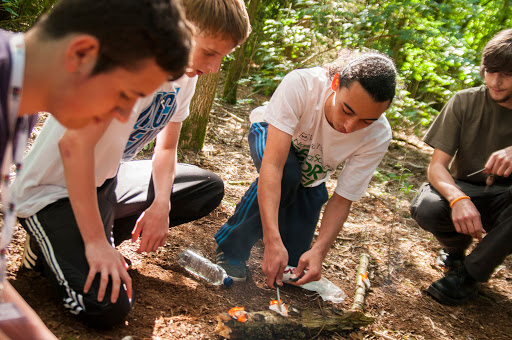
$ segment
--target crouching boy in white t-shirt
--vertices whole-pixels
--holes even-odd
[[[281,285],[283,272],[287,265],[297,266],[296,275],[301,276],[306,269],[306,274],[294,284],[300,285],[320,278],[323,260],[347,218],[352,202],[358,200],[363,196],[374,171],[385,153],[392,136],[390,126],[384,114],[395,95],[396,71],[394,64],[389,58],[377,53],[367,53],[354,57],[343,53],[337,61],[325,68],[318,67],[293,71],[285,77],[266,106],[257,108],[252,112],[249,139],[252,157],[260,176],[250,187],[238,205],[234,214],[219,230],[215,236],[217,243],[217,261],[232,278],[244,280],[246,276],[245,261],[249,258],[251,248],[258,239],[263,238],[265,248],[262,266],[269,286]],[[344,163],[335,191],[329,201],[325,183],[341,163]],[[315,243],[311,244],[322,206],[327,202],[318,237]]]

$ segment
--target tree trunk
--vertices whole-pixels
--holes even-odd
[[[209,116],[210,112],[216,92],[220,73],[214,73],[216,74],[201,75],[198,80],[195,93],[191,101],[190,108],[190,115],[183,123],[180,135],[180,141],[179,146],[184,149],[192,150],[197,152],[202,150],[204,143]]]
[[[237,86],[241,76],[243,70],[246,63],[246,59],[245,55],[247,46],[249,42],[249,38],[235,51],[234,60],[231,61],[226,77],[222,98],[229,104],[236,104],[237,98]],[[251,0],[248,7],[248,14],[254,30],[254,22],[258,6],[259,6],[260,0]]]
[[[229,104],[236,104],[237,100],[237,83],[241,76],[245,62],[245,53],[247,42],[246,40],[235,52],[234,58],[231,62],[226,76],[225,84],[224,82],[223,99]]]

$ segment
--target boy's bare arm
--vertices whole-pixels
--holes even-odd
[[[111,302],[117,301],[121,285],[121,281],[125,283],[128,295],[131,296],[131,280],[126,270],[126,264],[120,253],[110,245],[106,237],[98,206],[95,181],[94,147],[108,126],[109,122],[98,124],[92,124],[80,129],[66,131],[59,142],[59,149],[61,154],[70,202],[81,234],[85,245],[85,250],[90,269],[84,288],[84,292],[88,292],[97,273],[101,275],[100,286],[98,294],[98,302],[103,300],[110,276],[112,280],[112,287]]]
[[[299,280],[292,284],[301,285],[313,281],[319,280],[321,276],[322,263],[341,230],[349,214],[352,202],[334,192],[327,204],[323,215],[318,237],[316,241],[309,251],[305,252],[301,257],[295,272],[298,277],[302,276],[304,269],[308,272]]]
[[[448,170],[448,166],[452,158],[450,155],[438,149],[435,149],[430,163],[428,169],[428,177],[429,181],[434,187],[448,202],[452,202],[456,199],[467,195],[459,189]],[[475,238],[480,239],[485,231],[482,226],[480,214],[471,200],[467,199],[462,199],[455,202],[452,207],[452,219],[457,232],[470,235]]]
[[[268,133],[260,174],[258,186],[258,201],[262,223],[263,235],[263,240],[265,247],[262,268],[267,278],[267,283],[270,287],[274,287],[274,282],[280,285],[282,284],[282,276],[288,262],[288,253],[282,241],[279,230],[278,219],[278,212],[281,196],[281,182],[285,163],[290,149],[291,141],[291,136],[269,124]]]
[[[4,334],[0,334],[0,339],[18,339],[16,338],[27,339],[56,340],[57,338],[46,326],[35,312],[10,284],[9,282],[5,282],[3,294],[4,302],[10,302],[17,306],[19,310],[23,313],[26,318],[23,324],[12,323],[14,324],[10,326],[8,321],[4,321],[0,329]]]
[[[158,135],[152,163],[153,184],[155,192],[155,199],[149,208],[141,214],[132,233],[132,242],[135,242],[140,236],[141,240],[138,252],[145,252],[154,251],[165,244],[169,230],[169,215],[171,207],[170,202],[171,191],[174,182],[177,159],[177,148],[181,126],[181,122],[170,122]]]

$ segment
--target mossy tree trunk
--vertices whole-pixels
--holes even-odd
[[[246,60],[246,50],[250,39],[247,39],[234,53],[234,60],[232,60],[229,66],[226,76],[222,98],[229,104],[236,104],[237,100],[237,86],[242,74],[247,63]],[[248,15],[253,27],[253,35],[255,25],[254,21],[256,17],[257,10],[261,0],[250,0],[248,7]]]
[[[181,148],[198,152],[202,150],[204,143],[209,116],[217,88],[219,77],[219,73],[203,75],[198,78],[198,80],[195,93],[191,101],[190,108],[190,115],[183,123],[180,136],[180,141],[179,145]]]

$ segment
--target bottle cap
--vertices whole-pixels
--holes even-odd
[[[228,277],[225,278],[223,282],[224,286],[228,287],[232,285],[233,284],[233,280],[232,278],[228,276]]]

